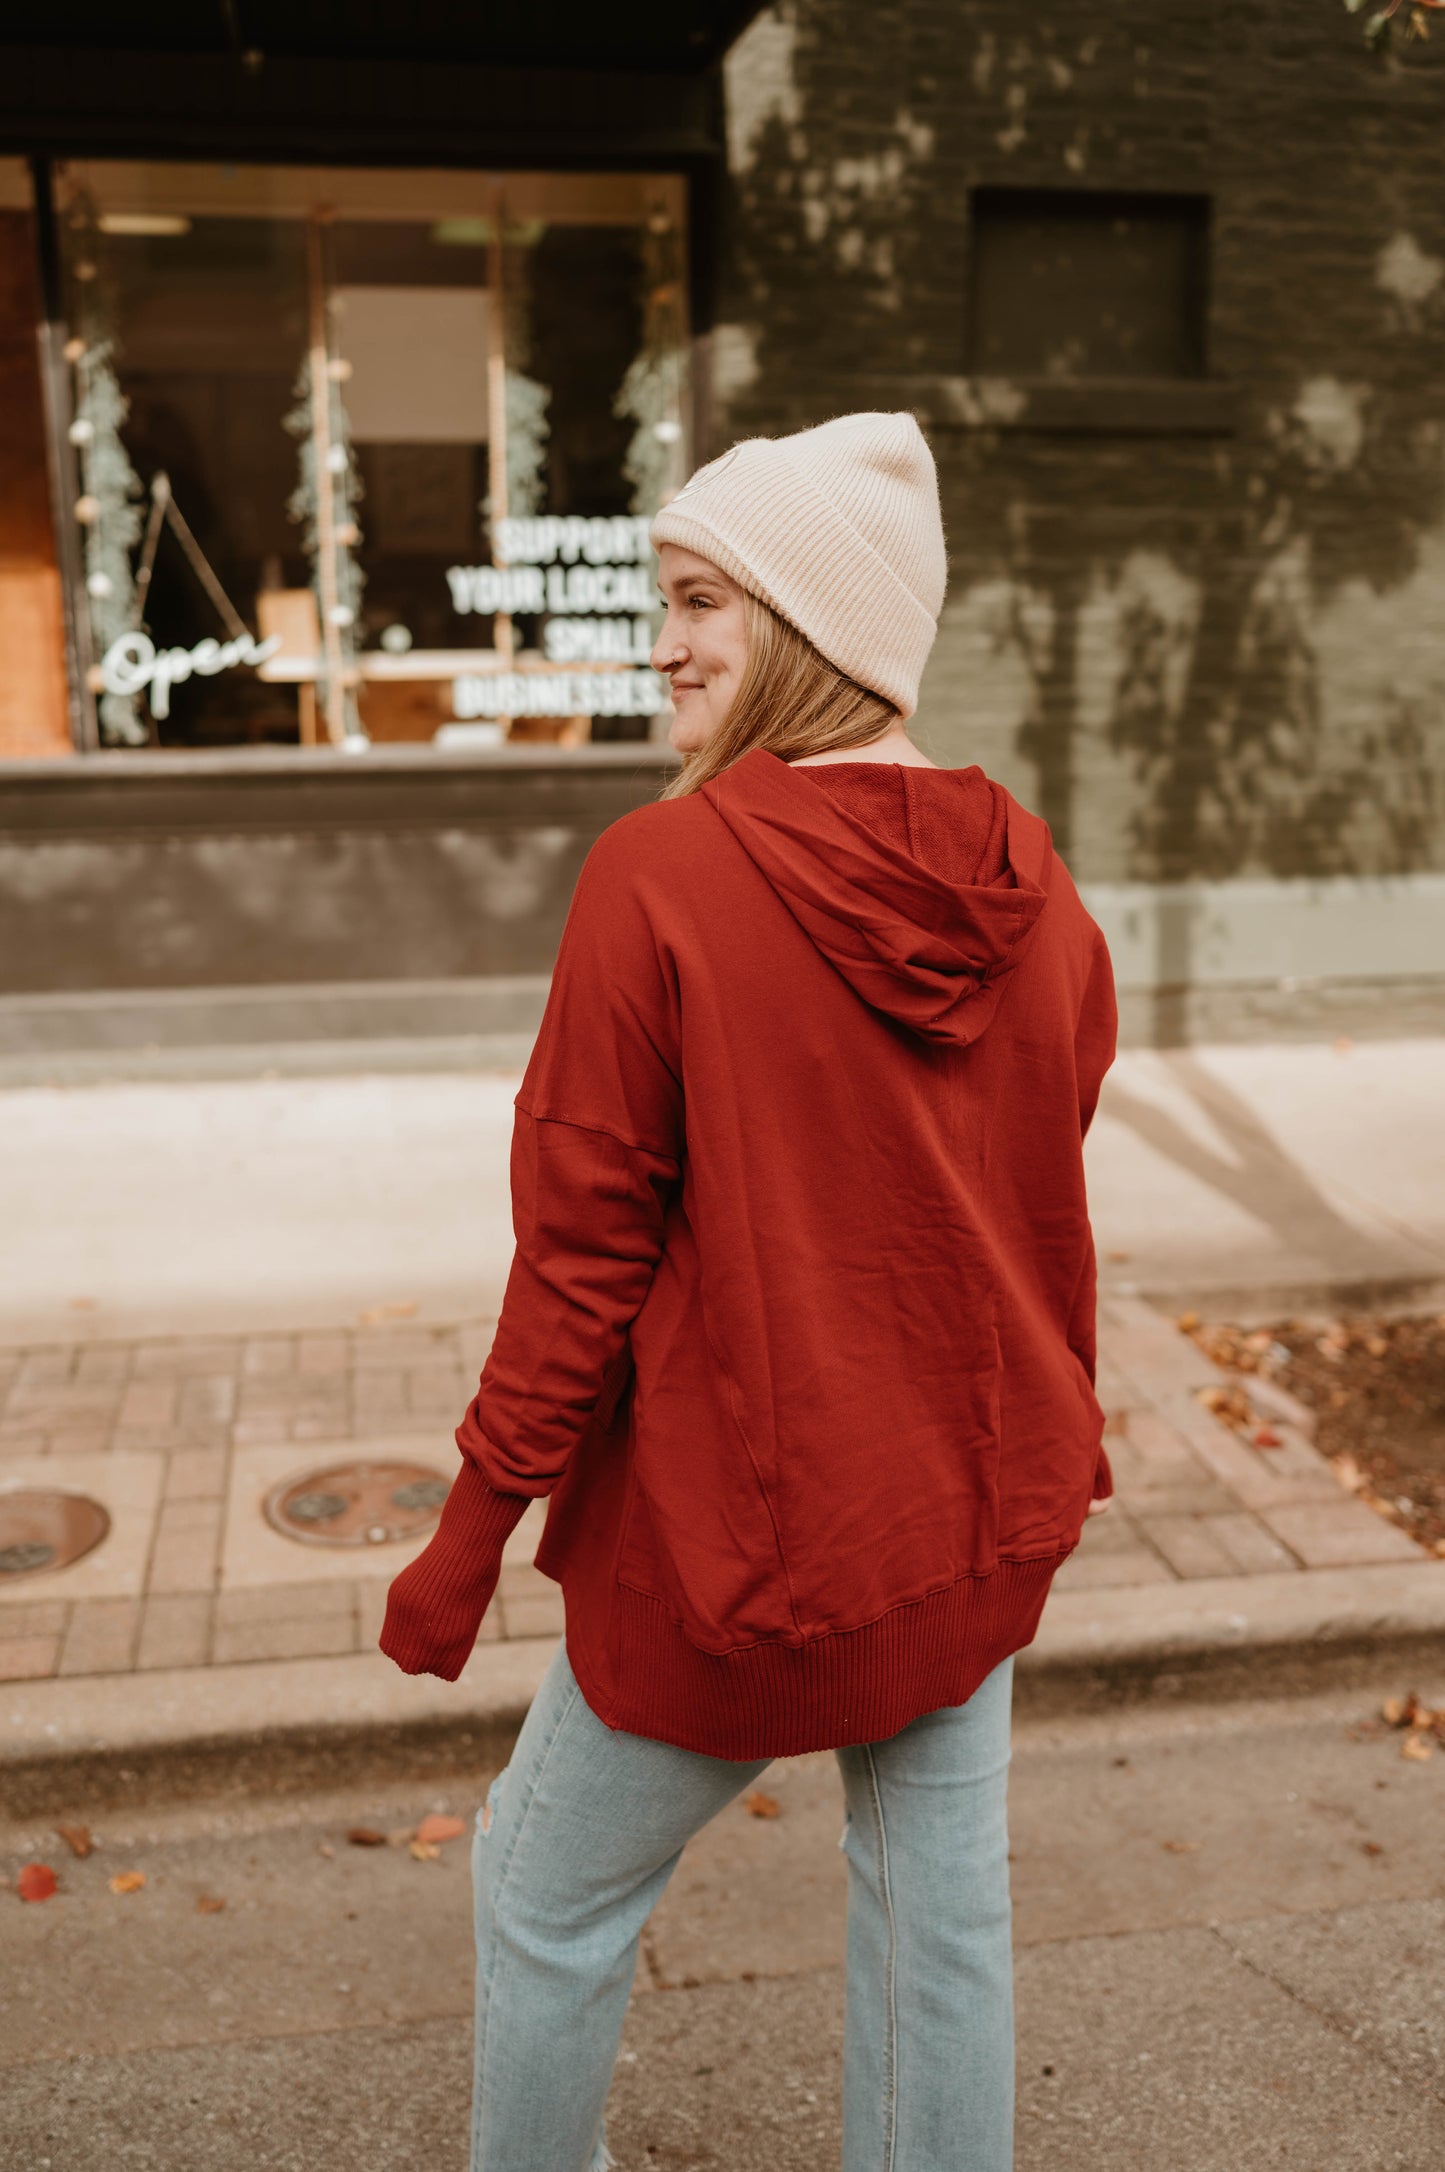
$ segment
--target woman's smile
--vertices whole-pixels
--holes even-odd
[[[678,752],[697,753],[724,720],[740,685],[748,650],[742,588],[708,560],[673,544],[663,544],[659,554],[659,583],[666,609],[665,622],[652,652],[653,667],[668,678],[676,712],[668,737]]]

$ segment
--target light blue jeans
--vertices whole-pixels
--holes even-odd
[[[610,2163],[602,2119],[643,1928],[689,1838],[765,1771],[768,1762],[721,1761],[608,1728],[588,1708],[560,1646],[521,1731],[514,1755],[478,1814],[473,1847],[477,1973],[471,2172],[598,2172]],[[929,1713],[886,1741],[837,1751],[847,1802],[843,1845],[849,1870],[843,2172],[1008,2172],[1012,2164],[1014,2081],[1012,1950],[1006,1807],[1013,1659],[998,1666],[966,1704]]]

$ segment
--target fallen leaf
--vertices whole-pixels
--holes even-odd
[[[416,1828],[409,1826],[388,1831],[385,1835],[385,1844],[391,1847],[399,1847],[408,1845],[415,1836]]]
[[[1268,1426],[1260,1426],[1252,1436],[1252,1444],[1257,1449],[1273,1449],[1285,1446],[1284,1438]]]
[[[146,1884],[146,1874],[138,1871],[126,1871],[112,1876],[108,1882],[110,1891],[119,1895],[125,1895],[142,1889]]]
[[[756,1818],[769,1819],[777,1818],[781,1813],[781,1806],[776,1798],[760,1790],[754,1790],[744,1799],[744,1807],[748,1814]]]
[[[318,1853],[327,1860],[334,1860],[335,1850],[329,1843],[323,1842],[318,1845]]]
[[[1115,1248],[1107,1251],[1106,1256],[1107,1260],[1114,1263],[1127,1263],[1132,1256],[1127,1250]]]
[[[1403,1740],[1401,1746],[1401,1756],[1414,1761],[1423,1762],[1428,1761],[1432,1754],[1432,1744],[1423,1734],[1409,1733]]]
[[[1413,1711],[1415,1700],[1413,1693],[1407,1698],[1392,1697],[1385,1700],[1381,1707],[1381,1717],[1389,1726],[1396,1727],[1406,1724]]]
[[[1199,1843],[1180,1840],[1166,1840],[1161,1843],[1166,1851],[1178,1854],[1198,1852]]]
[[[1371,1857],[1378,1857],[1384,1853],[1382,1844],[1369,1840],[1361,1843],[1362,1852]]]
[[[1175,1325],[1181,1332],[1190,1333],[1200,1325],[1200,1315],[1195,1310],[1188,1310],[1177,1317]]]
[[[444,1843],[461,1836],[466,1829],[464,1819],[436,1812],[423,1818],[416,1831],[416,1841],[426,1843]]]
[[[1364,1476],[1354,1456],[1347,1452],[1343,1452],[1332,1458],[1332,1466],[1341,1485],[1350,1491],[1358,1491],[1364,1482]]]
[[[1365,1347],[1368,1354],[1373,1357],[1382,1357],[1389,1353],[1389,1342],[1384,1336],[1373,1335],[1366,1338]]]
[[[1253,1422],[1253,1413],[1247,1397],[1242,1388],[1237,1385],[1214,1386],[1198,1391],[1198,1400],[1222,1422],[1237,1430]]]
[[[387,1844],[387,1835],[373,1828],[358,1826],[348,1830],[346,1837],[350,1844],[362,1847],[379,1847]]]
[[[64,1840],[75,1856],[83,1859],[93,1853],[94,1841],[88,1828],[83,1826],[60,1825],[55,1828],[57,1835]]]
[[[48,1899],[56,1892],[58,1884],[56,1873],[50,1866],[42,1863],[34,1863],[23,1866],[15,1882],[19,1898],[26,1902],[40,1902]]]
[[[414,1837],[410,1843],[409,1851],[412,1857],[419,1861],[428,1861],[440,1859],[441,1849],[437,1844]]]
[[[227,1904],[225,1898],[203,1894],[198,1896],[195,1905],[196,1912],[204,1914],[216,1914],[224,1911]]]

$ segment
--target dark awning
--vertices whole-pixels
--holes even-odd
[[[709,0],[683,6],[648,0],[613,9],[577,0],[212,0],[147,0],[122,8],[110,0],[8,0],[0,15],[0,151],[47,156],[147,157],[483,167],[698,166],[715,162],[721,150],[721,105],[714,64],[758,8]]]
[[[112,0],[8,0],[0,19],[0,44],[135,52],[373,61],[402,61],[598,69],[622,73],[696,73],[715,62],[758,8],[758,0],[688,0],[630,0],[622,7],[599,5],[597,0],[366,0],[146,0],[121,8]]]

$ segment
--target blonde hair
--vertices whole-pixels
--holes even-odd
[[[787,621],[747,590],[743,599],[747,652],[741,682],[725,718],[698,751],[685,755],[681,772],[667,785],[664,798],[691,794],[755,748],[762,747],[786,761],[829,750],[861,747],[883,735],[898,714],[888,701],[845,676]]]

